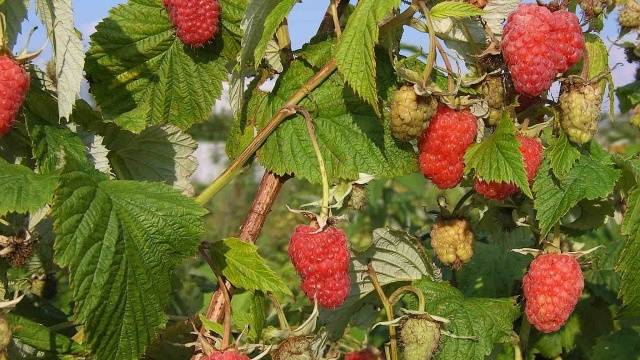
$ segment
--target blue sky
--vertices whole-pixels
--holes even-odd
[[[302,0],[302,3],[296,4],[289,18],[289,24],[293,48],[299,48],[313,36],[326,9],[328,1],[312,0]],[[108,11],[114,6],[125,3],[127,0],[75,0],[73,4],[75,11],[76,26],[83,34],[86,46],[88,46],[89,35],[94,31],[95,27],[102,19],[108,15]],[[614,81],[618,87],[634,80],[635,68],[626,63],[623,51],[613,45],[610,52],[610,66],[622,62],[622,66],[617,67],[613,73]],[[32,10],[29,14],[29,21],[23,25],[23,34],[35,26],[40,26],[31,42],[30,49],[36,49],[46,42],[46,34]],[[602,34],[607,45],[611,45],[617,38],[618,26],[615,13],[609,19]],[[405,27],[405,35],[404,42],[420,46],[427,47],[427,36],[411,29]],[[48,48],[37,63],[45,63],[51,52]],[[24,38],[18,41],[18,48],[23,44]]]

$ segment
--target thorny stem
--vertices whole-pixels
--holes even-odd
[[[339,16],[338,11],[338,6],[340,2],[340,0],[330,0],[330,10],[333,21],[335,33],[337,38],[340,38],[341,34],[341,28]]]
[[[219,289],[221,289],[225,301],[224,312],[224,321],[222,345],[221,344],[222,350],[226,350],[229,346],[231,338],[231,303],[230,296],[227,289],[227,286],[220,276],[218,279]]]
[[[325,165],[321,151],[318,143],[316,134],[313,123],[313,120],[310,114],[305,108],[297,106],[295,109],[304,116],[307,128],[318,163],[322,182],[322,197],[321,216],[325,218],[329,216],[329,183]]]
[[[263,177],[255,196],[250,210],[241,228],[239,238],[246,242],[255,242],[283,184],[289,178],[285,177],[281,177],[270,172],[266,172]],[[223,320],[225,300],[222,288],[218,288],[212,297],[206,311],[206,315],[209,320],[219,323]],[[201,249],[201,254],[211,267],[213,264],[207,252]],[[224,281],[230,295],[233,289],[228,281]],[[192,359],[200,359],[200,355],[196,354]]]
[[[454,74],[453,69],[449,60],[449,58],[439,41],[436,40],[436,46],[445,64],[445,67],[447,71],[448,75],[448,92],[452,94],[454,92],[455,88],[455,84],[453,74]]]
[[[428,56],[423,75],[424,85],[428,84],[432,72],[435,64],[436,56],[436,51],[437,41],[433,24],[430,12],[423,1],[420,1],[419,4],[421,10],[426,19],[426,22],[429,33],[430,50]]]
[[[412,293],[416,295],[418,299],[418,311],[424,312],[426,307],[426,301],[424,295],[421,291],[410,285],[406,285],[399,288],[392,293],[389,297],[389,302],[392,307],[398,302],[403,294],[408,292]]]
[[[385,310],[386,316],[388,321],[393,321],[394,319],[393,309],[391,304],[387,298],[380,284],[375,270],[370,262],[367,266],[367,272],[370,279],[382,303]],[[390,348],[391,360],[398,360],[398,350],[396,334],[396,330],[394,326],[389,326],[390,342]]]
[[[196,198],[196,202],[202,205],[206,204],[210,200],[236,176],[245,164],[262,145],[275,129],[287,118],[295,113],[291,107],[296,105],[325,80],[335,71],[337,66],[335,59],[332,59],[292,95],[288,100],[251,142],[223,173],[219,176]]]

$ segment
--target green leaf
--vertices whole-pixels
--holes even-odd
[[[413,284],[423,292],[427,301],[427,307],[426,311],[430,314],[448,319],[450,321],[444,324],[444,329],[455,336],[470,337],[475,339],[457,338],[445,335],[441,337],[441,343],[435,359],[446,360],[453,359],[482,360],[491,353],[495,343],[502,343],[512,341],[512,331],[513,323],[519,316],[520,312],[515,298],[501,298],[497,299],[479,298],[465,298],[459,290],[444,282],[436,282],[425,278]]]
[[[593,360],[630,359],[638,359],[638,355],[640,352],[640,334],[637,329],[624,328],[606,336],[604,336],[598,339],[588,359]]]
[[[619,103],[619,108],[621,113],[626,113],[640,103],[640,81],[635,81],[629,84],[616,88],[615,92],[618,97]]]
[[[60,266],[67,268],[75,306],[75,319],[84,325],[87,343],[97,358],[108,360],[138,359],[166,321],[164,310],[169,300],[171,271],[187,257],[195,253],[204,229],[202,217],[206,212],[191,199],[183,196],[177,191],[163,184],[128,181],[109,181],[107,176],[95,170],[85,171],[71,171],[62,175],[53,206],[54,228],[56,236],[55,259]]]
[[[456,1],[444,1],[439,3],[432,7],[430,11],[433,18],[459,18],[476,16],[483,15],[484,12],[479,8],[468,3]]]
[[[246,292],[241,294],[235,295],[232,300],[232,318],[234,328],[241,332],[244,331],[248,326],[248,331],[245,332],[252,341],[256,342],[260,340],[262,331],[265,327],[266,317],[265,309],[266,303],[266,298],[262,292],[257,291],[255,292]]]
[[[148,125],[169,123],[185,130],[195,123],[206,120],[210,113],[214,102],[221,94],[223,81],[227,80],[226,63],[234,60],[239,47],[235,26],[243,1],[221,1],[222,8],[221,31],[210,44],[201,49],[194,49],[184,44],[176,37],[174,29],[160,0],[131,0],[125,4],[112,9],[109,16],[96,27],[97,31],[91,37],[91,47],[88,51],[86,69],[91,85],[91,90],[107,120],[112,120],[127,130],[139,132]]]
[[[57,84],[56,88],[58,103],[58,114],[60,118],[69,118],[76,100],[80,93],[80,89],[83,76],[84,61],[85,57],[83,45],[79,34],[74,25],[74,18],[72,0],[36,0],[36,9],[39,17],[45,26],[53,45]]]
[[[581,333],[580,322],[578,314],[573,313],[562,328],[556,332],[548,334],[537,334],[538,336],[532,341],[531,352],[535,354],[540,354],[546,358],[554,359],[563,353],[569,353],[576,345],[576,339]]]
[[[0,158],[0,216],[13,211],[20,213],[32,212],[41,208],[51,200],[58,181],[57,176],[49,175],[36,174],[30,169],[21,165],[12,165]]]
[[[511,251],[513,249],[531,247],[534,243],[531,231],[521,227],[510,232],[496,231],[496,225],[491,233],[487,235],[487,243],[476,241],[474,245],[474,254],[470,263],[457,273],[459,288],[466,296],[489,297],[501,297],[508,296],[513,293],[515,283],[521,280],[531,259]]]
[[[331,338],[339,338],[353,314],[365,304],[363,300],[375,290],[367,273],[367,264],[371,264],[375,271],[381,286],[401,282],[411,282],[433,274],[432,261],[425,256],[425,252],[418,239],[405,232],[384,228],[380,228],[373,231],[372,245],[367,251],[352,257],[352,265],[350,269],[351,287],[348,297],[340,308],[334,311],[321,310],[321,321],[327,325]]]
[[[320,148],[323,155],[329,178],[333,180],[342,179],[350,180],[357,179],[360,173],[368,173],[377,177],[388,178],[408,174],[416,171],[417,163],[414,150],[410,144],[397,142],[391,135],[388,122],[380,120],[369,106],[352,93],[344,84],[338,74],[333,74],[299,104],[311,111]],[[321,178],[316,158],[304,120],[300,115],[285,120],[267,140],[258,153],[258,159],[263,166],[278,174],[294,174],[298,178],[302,178],[320,184]],[[271,118],[294,92],[315,74],[315,70],[301,61],[294,61],[290,66],[279,78],[274,90],[266,100],[262,102],[257,110],[257,123],[260,128],[264,127]],[[393,83],[393,69],[389,66],[380,66],[378,75],[385,91],[379,96],[386,98]]]
[[[564,132],[561,132],[559,137],[548,147],[545,153],[545,158],[550,159],[551,168],[555,176],[561,179],[566,177],[569,172],[576,161],[580,156],[580,152],[568,139]]]
[[[203,314],[199,314],[199,317],[205,329],[221,336],[222,336],[224,332],[224,328],[222,324],[217,323],[210,320],[205,316]]]
[[[486,181],[507,182],[517,185],[527,196],[532,197],[524,166],[523,156],[519,149],[519,143],[515,135],[516,130],[512,120],[506,114],[499,123],[494,133],[478,144],[473,144],[467,151],[464,158],[467,172],[475,168],[476,176]]]
[[[269,268],[262,257],[258,254],[256,246],[236,238],[230,238],[212,243],[210,251],[212,259],[215,266],[216,273],[224,275],[234,286],[249,290],[260,290],[266,292],[272,292],[285,295],[292,295],[288,287],[278,276],[274,271]]]
[[[622,234],[628,236],[627,240],[621,255],[618,260],[616,269],[621,275],[621,287],[620,292],[624,305],[622,313],[628,316],[640,316],[640,187],[636,186],[630,193],[627,202],[628,207],[622,225]]]
[[[570,209],[584,199],[593,200],[605,197],[611,193],[617,180],[622,172],[614,167],[611,157],[593,140],[588,146],[588,151],[580,157],[564,179],[555,179],[551,173],[550,161],[545,159],[538,172],[533,188],[535,194],[534,207],[537,212],[536,217],[539,221],[541,230],[543,236],[547,234],[558,220],[562,218]]]
[[[259,66],[265,54],[267,44],[273,37],[279,25],[298,1],[296,0],[263,0],[261,1],[251,1],[248,6],[245,16],[242,22],[246,30],[242,42],[242,48],[240,58],[241,68],[255,65],[255,69]]]
[[[33,146],[33,154],[36,161],[38,171],[42,174],[58,174],[64,167],[67,161],[77,164],[88,164],[87,156],[85,146],[82,141],[77,135],[66,128],[45,125],[43,126],[35,126],[31,134]]]
[[[78,354],[85,352],[84,347],[80,344],[74,341],[68,337],[54,331],[43,325],[18,315],[11,313],[7,313],[7,319],[12,331],[12,335],[23,343],[33,347],[38,350],[58,354],[67,354],[71,353]]]
[[[399,6],[401,0],[360,0],[350,17],[337,45],[335,56],[339,72],[343,75],[346,81],[358,95],[373,107],[375,111],[379,113],[376,79],[376,60],[374,48],[378,41],[379,33],[379,24],[388,13]]]
[[[198,166],[194,154],[198,144],[191,137],[174,126],[166,125],[149,127],[139,134],[134,134],[130,132],[112,128],[105,135],[104,145],[110,150],[108,157],[115,174],[119,179],[157,181],[171,185],[189,194],[193,194],[193,188],[190,182],[190,177]]]
[[[6,25],[5,39],[9,47],[12,48],[16,42],[17,37],[21,33],[22,23],[27,17],[27,11],[31,0],[11,0],[0,4],[0,13],[4,14]]]

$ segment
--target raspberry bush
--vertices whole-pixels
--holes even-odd
[[[640,2],[599,0],[522,2],[514,0],[433,1],[413,0],[119,0],[89,36],[81,36],[78,15],[87,8],[69,0],[0,0],[0,359],[197,360],[262,358],[275,360],[526,359],[638,359],[640,339],[640,84]]]

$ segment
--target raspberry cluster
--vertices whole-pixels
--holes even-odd
[[[431,230],[431,244],[439,260],[444,264],[458,268],[463,264],[469,262],[473,254],[473,246],[474,236],[469,223],[466,219],[439,219],[434,225]]]
[[[539,139],[518,134],[517,139],[520,145],[519,149],[522,154],[526,173],[529,183],[533,182],[543,158],[543,150],[542,145]],[[487,198],[500,201],[505,199],[519,191],[518,187],[513,184],[505,182],[486,181],[476,178],[474,182],[474,189],[480,194]]]
[[[419,142],[419,165],[422,173],[441,189],[453,188],[459,183],[463,175],[464,167],[463,157],[468,147],[474,142],[477,132],[477,118],[469,111],[456,111],[444,105],[440,105],[428,126],[422,135]]]
[[[302,281],[302,289],[312,302],[315,298],[322,307],[333,309],[343,304],[349,293],[350,287],[349,269],[350,263],[350,256],[347,244],[347,238],[344,232],[330,225],[319,233],[315,226],[305,225],[298,225],[291,236],[289,246],[289,256]]]
[[[508,18],[504,29],[502,43],[502,53],[512,78],[516,92],[530,96],[537,96],[548,90],[558,73],[563,73],[578,62],[582,57],[584,50],[584,39],[578,19],[574,13],[563,10],[552,12],[546,7],[535,4],[521,4]]]
[[[427,120],[433,116],[437,106],[436,100],[430,96],[425,97],[417,95],[413,87],[407,86],[403,86],[395,92],[391,105],[391,109],[390,113],[392,134],[397,140],[408,141],[417,138],[421,133]]]
[[[30,83],[30,79],[28,74],[23,67],[10,57],[6,55],[0,55],[0,92],[1,96],[0,101],[0,136],[7,134],[14,124],[19,111],[27,95]]]
[[[535,258],[531,264],[528,272],[523,279],[524,296],[526,301],[525,312],[530,323],[541,332],[548,333],[557,331],[565,324],[568,318],[573,311],[582,292],[584,285],[583,275],[579,264],[573,256],[562,254],[544,254]]]
[[[196,47],[201,47],[214,38],[219,29],[219,20],[221,9],[218,0],[163,0],[164,5],[168,12],[169,16],[177,31],[177,35],[183,43]]]
[[[206,360],[249,360],[249,357],[247,355],[240,353],[235,350],[228,350],[224,351],[215,351],[211,354],[209,356]]]
[[[344,360],[380,360],[382,359],[379,352],[375,349],[368,348],[356,352],[352,352],[345,354],[345,356]]]

